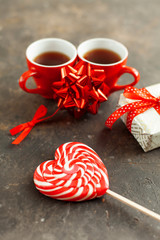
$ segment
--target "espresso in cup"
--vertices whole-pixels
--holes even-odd
[[[128,57],[128,51],[126,47],[121,43],[112,39],[104,38],[95,38],[84,41],[80,44],[77,49],[78,57],[84,64],[90,64],[90,68],[93,70],[91,74],[95,74],[95,70],[99,69],[103,70],[103,75],[104,73],[103,80],[104,78],[105,88],[103,84],[101,85],[104,96],[108,96],[113,92],[124,89],[129,86],[133,86],[139,81],[140,77],[139,73],[136,69],[132,67],[126,66]],[[134,78],[133,82],[129,83],[129,84],[124,82],[124,85],[119,85],[118,82],[119,78],[126,73],[127,73],[131,74]]]
[[[93,50],[86,52],[83,56],[85,59],[91,62],[99,64],[110,64],[118,62],[122,59],[121,58],[119,54],[111,50],[107,49],[93,49]]]
[[[65,40],[57,38],[45,38],[34,42],[29,45],[26,51],[26,58],[28,67],[27,71],[23,73],[19,80],[19,84],[22,89],[28,93],[39,94],[44,97],[54,99],[58,96],[53,92],[52,86],[54,82],[61,81],[61,69],[69,65],[73,67],[77,59],[77,51],[75,46],[71,43]],[[37,87],[33,89],[27,87],[26,84],[30,77],[32,77],[36,83]]]
[[[51,52],[45,52],[41,54],[34,58],[34,62],[35,62],[42,65],[50,66],[54,66],[63,64],[69,61],[70,59],[66,54],[59,52],[53,51],[49,51]]]

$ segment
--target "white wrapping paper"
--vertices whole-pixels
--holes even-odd
[[[131,128],[131,132],[135,138],[139,143],[145,152],[149,151],[160,146],[160,116],[157,111],[153,108],[152,108],[150,109],[149,109],[143,113],[138,115],[133,119]],[[160,96],[160,84],[156,84],[145,88],[153,95],[153,96],[158,97]],[[124,97],[121,93],[120,98],[118,103],[119,107],[135,101]],[[126,124],[126,123],[128,112],[121,117],[122,121]]]

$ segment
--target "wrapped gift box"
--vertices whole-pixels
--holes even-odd
[[[133,119],[131,127],[131,132],[135,138],[139,143],[145,152],[149,151],[156,148],[160,146],[160,115],[153,107],[138,115]],[[160,84],[156,84],[145,88],[152,94],[156,98],[160,96]],[[122,93],[120,97],[118,105],[120,105],[117,107],[121,107],[129,103],[131,103],[136,101],[138,100],[132,100],[127,98],[126,99]],[[128,113],[125,113],[121,118],[126,125],[127,119],[127,117]]]

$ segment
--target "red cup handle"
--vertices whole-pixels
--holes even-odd
[[[38,75],[37,73],[30,70],[29,70],[25,72],[24,72],[20,78],[19,81],[19,86],[25,91],[29,93],[38,94],[42,94],[43,92],[43,90],[39,87],[38,87],[34,89],[29,89],[26,87],[26,83],[29,78],[33,76],[37,76]]]
[[[129,86],[134,86],[140,79],[140,75],[138,71],[134,68],[130,67],[124,65],[119,73],[118,78],[122,75],[126,73],[127,73],[131,74],[134,78],[134,81],[133,82],[128,84],[122,85],[115,84],[113,88],[111,89],[111,93],[112,92],[116,91],[121,90]]]

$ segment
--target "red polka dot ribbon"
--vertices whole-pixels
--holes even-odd
[[[134,118],[135,117],[140,114],[144,112],[153,107],[160,115],[160,97],[157,98],[151,95],[148,90],[144,88],[140,89],[135,88],[135,87],[130,86],[125,89],[123,94],[126,98],[134,100],[138,100],[131,103],[125,105],[118,109],[113,113],[110,116],[106,121],[105,125],[110,129],[115,122],[117,120],[123,115],[128,112],[127,121],[126,125],[130,132],[131,130],[132,122]]]

